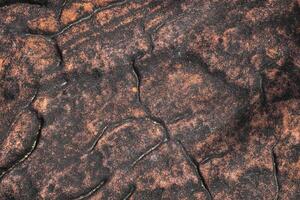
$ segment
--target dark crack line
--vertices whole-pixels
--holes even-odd
[[[0,180],[3,180],[3,177],[12,170],[18,165],[23,162],[31,156],[32,154],[36,149],[38,145],[40,138],[42,130],[44,126],[44,122],[45,122],[43,117],[39,114],[37,110],[34,109],[32,105],[36,98],[38,93],[38,91],[37,91],[29,106],[30,106],[29,109],[31,112],[35,113],[39,122],[39,128],[36,134],[35,139],[32,144],[30,150],[20,159],[13,164],[13,165],[3,172],[2,173],[0,176]]]
[[[148,111],[148,113],[147,112],[146,110],[147,115],[148,114],[148,118],[154,122],[155,123],[163,127],[165,135],[165,140],[168,141],[170,140],[170,134],[166,124],[163,120],[159,118],[154,116]]]
[[[143,108],[143,109],[146,113],[147,117],[156,123],[160,125],[164,128],[164,131],[166,136],[166,140],[169,140],[170,138],[169,130],[168,129],[166,123],[160,118],[153,115],[148,107],[142,102],[141,97],[140,84],[141,86],[141,75],[136,65],[136,59],[140,57],[138,57],[132,59],[132,70],[134,75],[136,79],[137,94],[137,98],[139,103]]]
[[[144,57],[141,55],[133,58],[132,59],[132,66],[133,74],[136,80],[137,96],[138,101],[141,105],[142,104],[141,95],[140,89],[141,79],[141,75],[136,65],[136,61],[137,57]]]
[[[113,129],[118,127],[128,122],[136,120],[141,119],[141,118],[130,117],[110,124],[105,125],[102,129],[102,130],[98,136],[96,136],[96,138],[89,149],[88,148],[88,152],[92,152],[95,148],[99,142],[105,134],[109,129]]]
[[[138,157],[130,166],[132,168],[140,161],[145,157],[150,154],[157,149],[163,144],[167,142],[166,137],[165,139],[161,141],[155,145],[151,147],[145,152]]]
[[[196,172],[201,186],[204,190],[209,198],[211,200],[213,199],[211,194],[210,190],[209,190],[204,178],[199,167],[199,165],[195,159],[188,154],[188,152],[180,140],[176,140],[177,144],[181,147],[182,151],[189,162],[192,165]]]
[[[50,34],[50,38],[53,38],[58,36],[62,34],[66,31],[73,27],[74,26],[92,18],[93,16],[99,12],[112,8],[119,6],[121,6],[129,2],[129,0],[123,0],[125,1],[118,2],[111,4],[108,5],[104,7],[97,8],[90,14],[77,20],[76,21],[71,23],[63,28],[59,31],[51,35]]]
[[[110,125],[106,125],[102,130],[100,134],[99,133],[95,140],[92,144],[90,148],[89,147],[88,151],[90,154],[95,148],[100,140],[108,129],[109,127],[110,129]]]
[[[273,171],[274,181],[276,188],[276,194],[274,198],[274,200],[278,200],[279,198],[279,194],[280,188],[278,178],[278,166],[276,154],[274,148],[275,150],[275,148],[278,143],[278,141],[276,141],[274,145],[273,145],[271,149],[272,163]]]
[[[61,48],[59,46],[57,41],[55,41],[54,44],[58,58],[59,58],[59,62],[58,66],[61,66],[63,68],[64,67],[64,63],[63,54]]]
[[[197,113],[193,113],[193,112],[189,107],[188,109],[181,113],[179,113],[168,121],[168,123],[173,124],[179,122],[179,121],[187,119],[194,116]]]
[[[108,182],[108,179],[107,178],[103,180],[102,179],[100,183],[96,185],[96,186],[86,193],[81,195],[80,196],[73,199],[74,200],[81,200],[87,198],[91,196],[101,188]]]
[[[130,185],[129,188],[129,192],[125,195],[126,196],[121,199],[123,200],[127,200],[132,196],[136,189],[136,186],[134,185]]]
[[[230,152],[230,150],[226,150],[226,151],[218,153],[216,153],[209,155],[200,162],[199,164],[205,164],[211,160],[213,159],[220,158],[224,157],[224,156]]]
[[[2,7],[9,6],[15,4],[27,4],[34,5],[45,6],[45,8],[48,4],[48,1],[46,0],[3,0],[1,1],[0,2],[0,8]]]
[[[145,34],[147,38],[150,45],[150,54],[152,54],[155,48],[155,46],[152,35],[150,34],[152,33],[147,32],[145,26],[144,22],[141,20],[140,25],[142,28],[142,30]]]
[[[65,64],[63,53],[59,45],[58,46],[58,41],[56,40],[54,40],[54,46],[56,50],[57,55],[59,59],[59,61],[58,66],[62,69],[60,70],[64,70]],[[63,74],[64,82],[59,86],[64,86],[68,84],[70,81],[70,79],[67,73],[65,72],[63,72]]]
[[[61,7],[58,14],[58,20],[60,21],[62,14],[63,11],[68,1],[69,0],[64,0],[62,5],[61,6]]]

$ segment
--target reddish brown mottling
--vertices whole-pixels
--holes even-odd
[[[0,2],[0,199],[30,200],[35,199],[86,199],[101,200],[112,199],[148,200],[167,199],[199,200],[264,199],[299,199],[300,171],[299,151],[300,141],[300,91],[299,0],[187,0],[183,1],[165,0],[124,1],[110,0],[44,0],[4,1]]]

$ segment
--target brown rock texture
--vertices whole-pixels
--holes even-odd
[[[116,200],[122,199],[137,200],[210,200],[262,200],[300,200],[300,17],[299,0],[70,0],[0,0],[0,200],[62,200],[71,199]]]

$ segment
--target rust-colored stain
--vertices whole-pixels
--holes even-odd
[[[24,0],[20,1],[0,0],[0,200],[67,199],[116,200],[120,199],[143,200],[202,200],[271,199],[293,200],[300,199],[300,39],[300,17],[299,0],[125,0],[121,1],[109,0]]]

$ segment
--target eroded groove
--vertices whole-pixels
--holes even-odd
[[[48,0],[1,0],[0,3],[0,7],[3,7],[15,4],[25,3],[26,4],[36,5],[43,6],[47,6],[48,2]]]
[[[92,13],[73,22],[66,26],[56,33],[55,33],[51,35],[50,34],[50,38],[53,38],[58,36],[62,34],[66,31],[73,27],[74,26],[92,18],[93,16],[99,12],[112,8],[123,5],[129,2],[128,0],[123,0],[125,1],[118,2],[108,5],[104,7],[96,8]]]
[[[31,146],[29,151],[21,158],[18,160],[7,169],[0,175],[0,182],[3,178],[3,177],[16,167],[18,165],[23,162],[32,155],[32,154],[36,149],[38,145],[40,138],[42,130],[44,126],[44,122],[45,122],[43,117],[39,114],[37,110],[33,108],[32,104],[35,100],[37,96],[38,92],[38,89],[37,91],[29,106],[29,110],[33,112],[36,116],[39,122],[39,128],[37,132],[34,140]]]
[[[279,194],[280,188],[278,178],[278,166],[276,154],[274,148],[275,150],[275,148],[278,143],[278,141],[276,141],[274,145],[273,145],[271,149],[272,163],[273,171],[274,181],[276,188],[276,194],[274,198],[274,200],[278,200],[279,198]]]
[[[80,196],[73,199],[74,200],[81,200],[87,198],[91,196],[101,188],[108,182],[108,178],[103,179],[99,184],[96,185],[96,186],[86,193],[81,195]]]
[[[129,186],[129,190],[127,194],[121,199],[123,200],[127,200],[132,196],[136,189],[136,186],[132,184],[132,185]]]
[[[204,190],[209,198],[211,200],[213,199],[210,191],[200,170],[199,165],[199,164],[194,158],[189,155],[186,149],[180,140],[176,140],[177,143],[181,148],[184,155],[195,170],[197,174],[199,182],[201,186]]]

